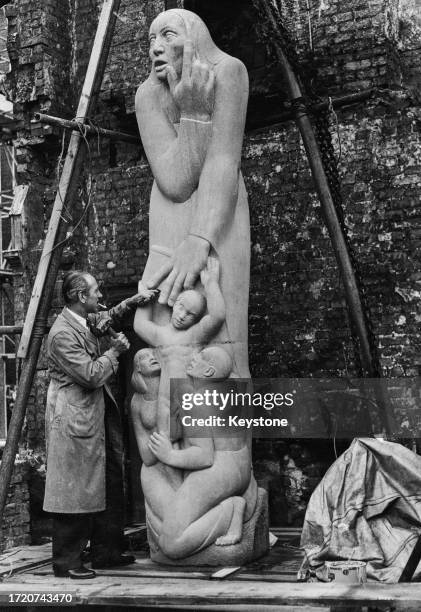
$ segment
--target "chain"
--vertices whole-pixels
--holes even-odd
[[[380,372],[377,345],[371,319],[368,315],[369,311],[368,301],[364,283],[360,271],[358,262],[355,255],[355,252],[350,243],[349,237],[343,210],[343,203],[340,180],[336,157],[329,127],[331,116],[329,109],[319,112],[312,117],[316,138],[320,149],[323,165],[332,196],[333,201],[347,247],[360,295],[371,352],[374,371],[368,373],[372,376],[379,376]],[[350,322],[355,354],[358,368],[360,375],[369,374],[365,372],[360,359],[359,342],[350,317]]]

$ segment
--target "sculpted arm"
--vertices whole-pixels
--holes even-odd
[[[225,320],[226,315],[225,308],[225,302],[219,286],[219,263],[217,259],[213,257],[209,257],[206,269],[201,272],[201,280],[205,291],[207,303],[207,313],[197,324],[198,328],[199,342],[205,342],[211,339],[218,332]]]
[[[93,359],[71,334],[66,332],[58,332],[52,340],[49,351],[49,356],[57,365],[61,369],[65,372],[80,385],[89,389],[94,389],[103,386],[113,374],[117,371],[118,365],[117,358],[119,354],[114,348],[109,349],[99,358]]]
[[[237,199],[242,146],[246,115],[248,96],[248,76],[245,67],[239,60],[230,57],[222,62],[218,70],[213,120],[214,130],[203,169],[200,178],[198,190],[198,206],[189,233],[205,238],[217,250],[218,241],[224,230],[224,226],[232,219]]]
[[[172,261],[170,274],[161,286],[159,302],[173,305],[182,288],[193,287],[198,275],[205,266],[211,245],[218,252],[219,241],[223,239],[225,228],[230,226],[235,209],[238,194],[241,154],[248,96],[248,76],[244,65],[237,59],[227,56],[216,69],[215,104],[214,108],[212,137],[209,144],[206,157],[200,177],[197,195],[197,207],[187,237],[176,249]],[[168,267],[160,278],[158,273],[149,286],[156,286],[168,272]]]
[[[133,327],[136,334],[149,345],[154,347],[159,345],[160,341],[160,327],[152,321],[152,307],[150,305],[143,307],[138,307],[135,314]]]
[[[185,202],[197,188],[212,130],[212,124],[209,117],[201,113],[190,113],[181,117],[178,134],[162,108],[157,89],[146,83],[139,88],[136,95],[136,114],[143,145],[156,182],[160,190],[167,198],[175,203]]]
[[[140,455],[143,462],[147,467],[157,463],[157,459],[150,449],[148,445],[151,432],[145,429],[142,423],[140,411],[140,407],[138,406],[134,394],[131,404],[131,415],[136,439]]]
[[[183,449],[174,449],[168,437],[164,434],[155,432],[150,438],[149,447],[152,453],[162,462],[173,467],[189,470],[197,470],[207,468],[212,466],[214,458],[214,446],[213,439],[205,438],[197,438],[188,440],[191,446]]]

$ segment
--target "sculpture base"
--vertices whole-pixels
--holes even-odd
[[[227,546],[218,546],[214,544],[199,552],[182,559],[170,559],[159,550],[156,540],[148,529],[148,537],[151,553],[151,560],[160,564],[180,566],[184,565],[201,566],[234,566],[243,565],[261,557],[269,551],[269,532],[267,492],[259,487],[257,498],[256,508],[252,516],[243,526],[243,536],[239,543]]]

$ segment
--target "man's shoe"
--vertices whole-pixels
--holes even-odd
[[[64,570],[60,570],[54,567],[54,573],[55,577],[68,577],[72,579],[91,579],[96,577],[96,572],[83,566],[72,569]]]
[[[115,567],[128,565],[134,563],[136,560],[135,556],[131,555],[127,555],[121,554],[121,555],[97,559],[92,561],[92,568],[97,569],[103,569]]]

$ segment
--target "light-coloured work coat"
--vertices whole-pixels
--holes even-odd
[[[118,368],[117,353],[111,348],[101,356],[97,338],[87,329],[65,308],[55,321],[50,331],[47,343],[47,356],[51,379],[47,395],[46,418],[47,465],[44,511],[57,513],[87,513],[105,510],[105,438],[104,415],[104,388],[115,402],[106,384]]]

